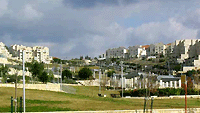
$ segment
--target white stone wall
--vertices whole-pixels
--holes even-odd
[[[60,91],[60,84],[53,84],[47,83],[49,84],[25,84],[25,88],[28,89],[32,89],[43,90],[56,91]],[[0,87],[13,87],[14,89],[15,85],[16,84],[0,84]],[[19,88],[23,88],[23,84],[17,84],[18,89]]]

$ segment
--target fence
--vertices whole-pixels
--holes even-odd
[[[124,88],[130,88],[137,89],[146,88],[150,86],[152,87],[163,88],[181,88],[181,80],[175,81],[163,82],[162,80],[156,81],[153,82],[152,80],[148,80],[147,78],[140,79],[137,77],[129,79],[126,79],[125,76],[122,80],[122,78],[118,79],[115,77],[117,76],[110,78],[110,86],[113,87],[121,87],[122,85],[122,81],[123,79],[123,84]]]

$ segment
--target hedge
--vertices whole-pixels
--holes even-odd
[[[165,89],[160,89],[150,90],[150,96],[163,96],[178,95],[183,95],[185,94],[185,90],[182,88],[176,88],[178,89],[172,88],[163,88]],[[146,95],[146,92],[147,92],[147,95],[149,94],[149,90],[147,89],[147,91],[146,90],[146,89],[136,89],[132,90],[133,89],[129,90],[124,90],[123,95],[124,96],[138,97],[142,97]],[[187,94],[190,95],[196,95],[198,94],[198,90],[192,89],[187,89]],[[122,97],[122,93],[120,90],[120,94]]]

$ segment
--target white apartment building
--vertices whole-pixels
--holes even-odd
[[[130,46],[128,47],[129,51],[129,57],[131,58],[135,57],[139,58],[143,57],[147,55],[146,52],[146,48],[141,46],[137,46],[139,45],[135,46]]]
[[[0,43],[0,54],[3,55],[8,58],[11,58],[13,56],[9,53],[8,49],[7,49],[5,44],[1,42]]]
[[[148,56],[154,56],[155,54],[155,45],[154,44],[150,44],[148,48],[146,50]]]
[[[49,48],[47,47],[39,46],[36,46],[32,47],[34,59],[38,61],[38,62],[42,62],[47,63],[49,64],[52,59],[53,58],[49,56]]]
[[[166,44],[165,47],[165,54],[168,54],[173,53],[174,48],[175,44],[174,42],[172,43]]]
[[[126,53],[127,55],[128,50],[124,47],[117,47],[119,48],[114,48],[106,50],[106,58],[125,58]]]
[[[50,48],[41,46],[27,47],[22,45],[18,45],[14,44],[16,45],[11,45],[11,47],[9,48],[14,57],[17,57],[18,60],[22,61],[23,57],[23,49],[25,52],[25,61],[30,62],[34,59],[35,60],[39,62],[43,62],[49,64],[52,59],[53,58],[49,56],[49,49]]]
[[[155,46],[155,54],[161,54],[165,55],[165,51],[166,47],[162,42],[154,44]]]
[[[198,40],[194,39],[186,39],[184,40],[175,40],[175,44],[173,53],[173,57],[176,58],[177,58],[178,62],[180,62],[184,60],[189,58],[189,49],[192,48],[192,47],[196,42]],[[190,51],[191,55],[192,55],[194,51]]]

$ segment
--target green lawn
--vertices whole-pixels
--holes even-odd
[[[139,109],[143,109],[144,100],[137,99],[113,98],[109,97],[109,96],[105,98],[97,96],[98,92],[98,87],[94,87],[76,86],[77,87],[73,87],[77,90],[76,94],[68,94],[60,92],[45,91],[35,90],[26,90],[26,111],[62,111],[83,110],[123,110]],[[14,94],[14,88],[0,88],[0,112],[6,112],[10,111],[10,97],[15,95]],[[156,100],[155,98],[154,103],[154,108],[184,108],[184,99],[176,99]],[[200,100],[198,99],[188,99],[188,106],[189,108],[194,107],[200,107]],[[108,95],[111,93],[119,93],[115,91],[111,91],[101,90],[102,94],[106,94]],[[22,96],[22,89],[18,89],[18,96]]]

